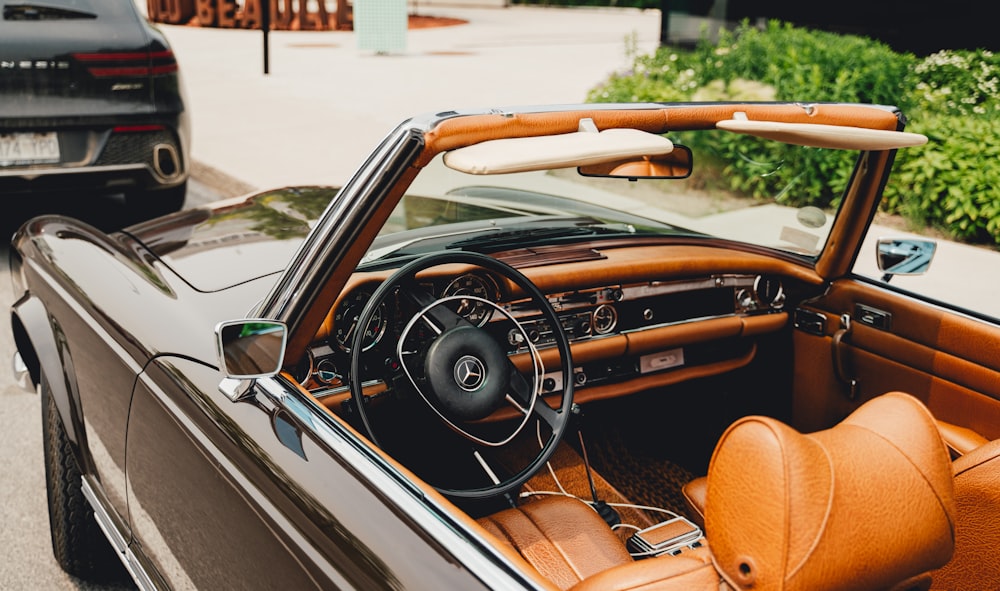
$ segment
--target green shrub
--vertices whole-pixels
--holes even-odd
[[[907,87],[911,88],[918,112],[963,116],[997,116],[1000,112],[1000,57],[988,51],[958,51],[944,50],[929,56],[915,65],[907,79]]]
[[[895,53],[883,44],[858,37],[811,31],[772,20],[762,31],[745,23],[732,32],[722,32],[717,43],[701,42],[693,52],[664,47],[651,55],[635,56],[631,70],[613,75],[589,94],[589,100],[599,102],[714,100],[796,100],[858,102],[893,104],[905,103],[903,83],[914,57]],[[843,180],[852,170],[854,154],[823,151],[807,152],[745,136],[715,137],[712,145],[699,145],[697,139],[692,139],[691,147],[703,152],[709,150],[731,165],[724,171],[733,180],[733,189],[758,197],[777,196],[777,202],[794,205],[836,206],[839,195],[830,190],[834,180]],[[736,155],[750,153],[769,162],[806,158],[810,160],[782,169],[811,170],[817,174],[809,178],[776,174],[761,176],[755,163]]]
[[[653,54],[634,56],[632,70],[612,75],[609,80],[591,91],[588,99],[600,102],[627,100],[656,100],[653,96],[679,95],[691,100],[697,91],[716,83],[726,89],[741,81],[751,81],[772,89],[765,98],[777,100],[798,100],[864,102],[897,105],[904,109],[910,106],[906,87],[907,75],[916,59],[911,54],[897,54],[882,43],[859,37],[807,30],[773,20],[762,30],[744,23],[732,32],[722,32],[717,43],[702,41],[692,52],[663,46]],[[657,88],[659,84],[673,87],[669,92]]]
[[[924,146],[899,151],[890,182],[885,191],[883,208],[892,213],[898,213],[918,224],[935,227],[951,236],[968,242],[1000,244],[1000,196],[997,189],[1000,185],[1000,118],[964,117],[940,114],[923,117],[913,122],[907,129],[928,136],[929,142]]]
[[[931,141],[925,146],[900,150],[882,208],[969,242],[1000,243],[1000,58],[988,51],[943,51],[919,60],[911,54],[897,54],[882,43],[860,37],[813,31],[774,21],[759,30],[744,23],[734,31],[722,33],[717,43],[701,42],[693,51],[664,47],[649,55],[633,55],[631,70],[612,75],[589,93],[588,100],[596,102],[724,100],[835,101],[897,105],[909,116],[908,130],[927,135]],[[698,145],[695,137],[685,141],[712,161],[729,163],[724,171],[734,189],[760,197],[773,196],[782,204],[836,207],[839,196],[827,187],[841,187],[852,170],[854,153],[818,151],[805,154],[811,178],[757,175],[760,164],[790,158],[792,151],[742,135],[718,137],[709,145]],[[734,157],[738,153],[754,153],[758,163]]]

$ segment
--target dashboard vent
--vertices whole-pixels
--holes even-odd
[[[526,268],[565,263],[600,260],[608,258],[596,250],[589,247],[577,247],[562,245],[557,246],[545,246],[515,249],[493,254],[494,257],[516,268]]]

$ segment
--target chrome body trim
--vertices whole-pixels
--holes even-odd
[[[365,163],[344,186],[327,208],[318,223],[290,260],[287,268],[256,312],[256,316],[283,321],[293,333],[301,318],[312,304],[312,299],[332,272],[329,262],[342,260],[353,242],[352,234],[364,225],[378,206],[392,182],[415,157],[416,142],[422,143],[422,136],[404,123],[390,133]]]
[[[100,501],[97,494],[91,486],[87,476],[82,476],[81,481],[83,494],[93,509],[95,518],[100,528],[113,547],[116,554],[138,587],[144,591],[155,591],[156,587],[151,578],[132,551],[124,537],[115,525],[113,519]]]
[[[22,390],[31,393],[38,393],[32,381],[29,370],[19,352],[15,351],[12,358],[12,370],[15,382]]]

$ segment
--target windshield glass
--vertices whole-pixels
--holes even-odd
[[[364,262],[416,255],[445,248],[486,252],[625,237],[713,237],[781,250],[809,259],[819,255],[829,233],[835,208],[858,153],[797,146],[715,130],[668,134],[673,143],[693,148],[693,172],[688,178],[661,180],[584,177],[574,168],[505,174],[470,175],[444,166],[441,155],[420,172],[366,256]]]

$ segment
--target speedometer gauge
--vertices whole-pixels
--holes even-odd
[[[444,290],[442,297],[459,296],[472,296],[490,301],[495,301],[497,296],[497,289],[493,281],[486,277],[475,274],[465,274],[452,281]],[[455,301],[451,309],[476,326],[482,327],[489,321],[493,313],[493,308],[482,302],[471,298],[467,299],[463,298]]]
[[[384,301],[380,302],[371,319],[363,329],[359,329],[358,324],[359,318],[365,306],[371,297],[371,293],[363,290],[359,290],[347,295],[337,307],[333,321],[335,329],[334,337],[339,347],[345,352],[349,352],[357,330],[363,330],[364,334],[362,338],[362,350],[367,351],[377,344],[386,331],[388,320]]]

